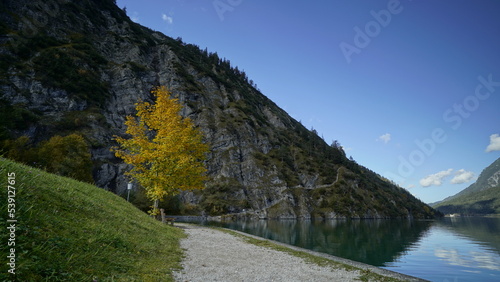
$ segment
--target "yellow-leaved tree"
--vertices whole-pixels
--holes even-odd
[[[121,146],[112,148],[116,156],[123,159],[125,163],[132,165],[132,170],[126,173],[131,176],[145,189],[147,197],[154,203],[151,213],[155,215],[158,213],[158,202],[166,196],[178,193],[182,190],[203,189],[206,169],[204,165],[205,156],[208,151],[208,146],[202,142],[202,134],[193,124],[191,119],[182,117],[180,113],[182,107],[179,103],[178,99],[170,98],[170,93],[166,87],[161,86],[153,90],[152,93],[156,99],[155,103],[142,102],[136,103],[137,117],[128,116],[125,123],[127,127],[126,133],[130,135],[128,139],[116,136],[115,139]]]

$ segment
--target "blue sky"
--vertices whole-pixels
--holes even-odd
[[[482,170],[500,156],[500,1],[465,1],[461,0],[433,1],[390,0],[370,1],[341,0],[336,1],[195,0],[117,0],[118,7],[127,8],[127,13],[134,21],[174,38],[181,37],[184,42],[195,44],[230,60],[232,65],[245,71],[263,93],[307,127],[316,129],[326,142],[339,141],[348,155],[353,157],[357,162],[394,181],[425,202],[435,202],[460,191],[475,181]]]

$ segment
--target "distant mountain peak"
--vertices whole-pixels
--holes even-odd
[[[500,213],[500,158],[499,158],[483,170],[475,183],[472,184],[455,195],[449,197],[440,202],[433,204],[433,206],[442,212],[448,214],[458,213],[471,214],[483,214]]]

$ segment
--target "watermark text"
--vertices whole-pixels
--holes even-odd
[[[347,62],[347,63],[351,63],[352,59],[351,57],[355,54],[360,54],[362,49],[366,48],[371,42],[373,38],[377,37],[381,33],[382,29],[386,27],[391,23],[393,15],[397,15],[403,11],[403,7],[399,0],[390,0],[387,4],[387,8],[379,11],[378,12],[373,10],[370,13],[373,19],[365,24],[364,28],[360,28],[359,26],[355,26],[353,29],[355,33],[353,40],[353,44],[348,43],[343,41],[339,45],[340,48]]]
[[[486,78],[482,76],[478,76],[478,83],[475,88],[474,94],[469,95],[463,99],[461,103],[456,103],[452,106],[444,111],[442,117],[445,123],[449,125],[452,130],[458,130],[462,125],[464,120],[470,118],[475,111],[479,109],[481,103],[490,98],[492,93],[494,93],[497,87],[500,87],[500,80],[494,81],[491,73]],[[414,141],[416,148],[410,152],[407,158],[401,155],[398,157],[399,163],[396,173],[388,172],[387,175],[399,183],[403,183],[406,178],[413,174],[416,168],[424,164],[427,158],[434,154],[439,144],[446,142],[448,137],[445,129],[439,127],[432,130],[429,137],[422,140],[416,139]]]
[[[16,215],[16,176],[14,172],[7,173],[7,227],[8,239],[7,243],[8,249],[7,261],[8,269],[8,273],[15,274],[16,268],[16,226],[17,222]]]
[[[240,5],[243,1],[244,0],[214,0],[212,3],[215,10],[220,20],[220,21],[224,21],[224,14],[228,12],[233,12],[235,8],[236,7]]]

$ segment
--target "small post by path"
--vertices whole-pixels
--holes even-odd
[[[160,209],[161,215],[161,219],[162,223],[166,223],[166,219],[164,209],[162,209],[164,208]]]
[[[127,202],[129,202],[130,194],[130,192],[132,189],[133,184],[132,183],[128,183],[127,188],[127,192],[128,190],[127,195]]]

